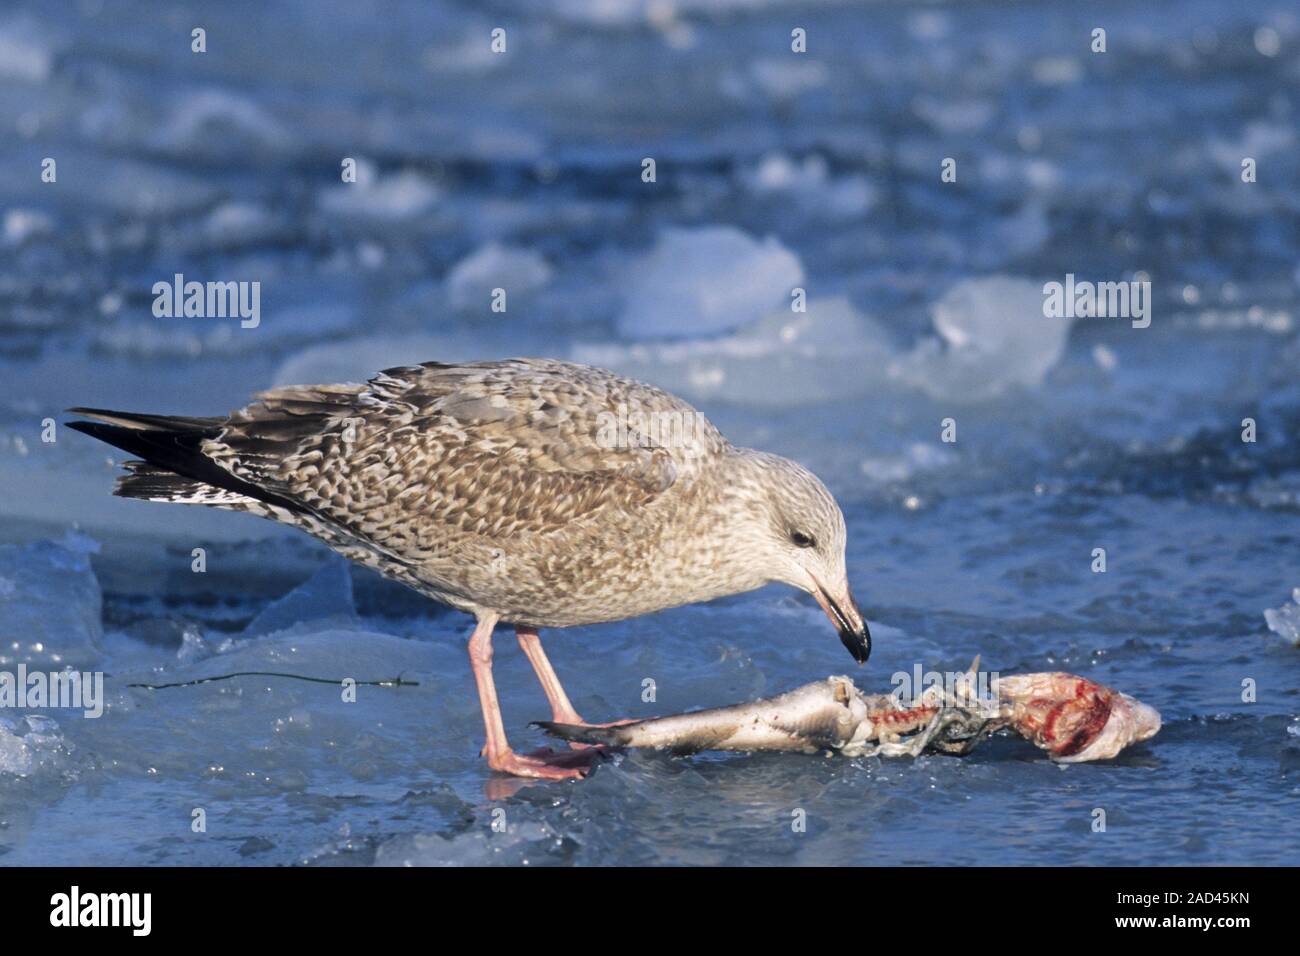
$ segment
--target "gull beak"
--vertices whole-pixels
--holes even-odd
[[[813,577],[812,582],[812,593],[824,611],[836,627],[841,641],[856,661],[861,665],[868,660],[872,647],[870,632],[857,604],[846,586],[842,596],[835,598]]]

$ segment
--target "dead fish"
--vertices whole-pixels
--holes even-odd
[[[1126,694],[1089,680],[1064,672],[1002,676],[994,683],[1002,712],[999,719],[1022,736],[1049,752],[1057,762],[1070,763],[1112,758],[1127,746],[1153,737],[1161,727],[1161,717],[1158,711]]]
[[[1078,762],[1111,758],[1129,745],[1152,737],[1160,728],[1159,712],[1127,695],[1091,681],[1066,673],[1037,673],[1000,678],[992,683],[993,699],[975,696],[975,681],[959,682],[954,691],[931,686],[915,701],[907,704],[894,694],[865,695],[847,676],[832,676],[774,697],[743,704],[602,727],[546,722],[537,724],[550,734],[563,739],[620,748],[649,748],[684,754],[705,751],[832,752],[847,755],[918,755],[925,752],[966,753],[989,734],[1008,729],[1033,742],[1059,762]]]
[[[921,706],[912,713],[889,705],[890,695],[875,697],[862,694],[848,677],[832,676],[774,697],[748,703],[602,727],[595,727],[549,722],[536,723],[551,735],[569,740],[619,747],[653,748],[683,754],[709,750],[757,752],[764,751],[815,753],[826,750],[849,753],[874,738],[878,728],[893,727],[900,733],[918,729],[930,721],[938,708]]]

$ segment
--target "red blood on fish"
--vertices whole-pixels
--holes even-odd
[[[1059,702],[1049,713],[1043,725],[1042,736],[1054,755],[1064,757],[1071,756],[1085,749],[1102,731],[1110,716],[1114,694],[1108,689],[1085,679],[1078,679],[1074,699]],[[1063,740],[1057,740],[1061,730],[1057,724],[1068,724],[1064,731],[1069,735]]]

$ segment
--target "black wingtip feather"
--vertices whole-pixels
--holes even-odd
[[[164,416],[145,415],[80,408],[74,412],[131,424],[113,424],[103,421],[73,421],[67,423],[68,427],[123,450],[157,468],[191,480],[255,499],[296,513],[304,510],[298,503],[233,475],[207,457],[202,450],[202,441],[213,433],[210,420],[181,418],[172,420]],[[128,497],[140,497],[135,487],[122,482],[115,493]]]

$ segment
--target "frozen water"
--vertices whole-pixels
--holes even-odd
[[[1269,629],[1293,644],[1300,646],[1300,587],[1292,592],[1292,602],[1276,609],[1265,609],[1264,616]]]
[[[835,220],[856,220],[865,215],[878,200],[878,190],[862,175],[831,176],[826,158],[817,154],[811,154],[799,160],[778,152],[764,155],[755,166],[741,172],[741,181],[745,188],[757,197],[796,206],[806,215]]]
[[[244,630],[242,637],[254,637],[292,629],[318,630],[330,626],[348,626],[357,624],[353,596],[351,569],[347,561],[341,557],[328,562],[306,582],[262,610]]]
[[[107,675],[102,718],[0,711],[0,860],[7,864],[546,864],[677,863],[1289,864],[1295,861],[1300,668],[1288,595],[1300,580],[1299,312],[1294,2],[1109,4],[1106,56],[1083,53],[1097,11],[1074,2],[807,4],[808,55],[788,54],[789,12],[773,3],[566,0],[560,11],[506,0],[510,53],[486,48],[494,17],[442,0],[403,6],[399,22],[353,3],[205,4],[201,19],[222,52],[200,59],[148,5],[78,3],[56,17],[42,0],[9,0],[0,16],[0,157],[26,175],[0,177],[0,662],[81,658]],[[252,516],[112,498],[116,453],[66,429],[43,441],[43,422],[73,404],[219,415],[273,384],[361,380],[390,365],[521,355],[575,356],[615,367],[688,396],[735,442],[794,456],[830,482],[847,515],[850,578],[877,640],[859,684],[884,691],[896,671],[963,668],[976,653],[1001,672],[1067,668],[1137,695],[1168,718],[1159,737],[1113,762],[1061,771],[1029,748],[998,740],[965,759],[826,761],[790,755],[627,755],[604,763],[582,784],[522,784],[492,777],[479,756],[483,730],[464,648],[472,621],[354,568],[354,595],[321,546]],[[591,719],[649,716],[768,695],[847,668],[848,659],[813,601],[776,587],[728,600],[542,637],[579,711]],[[150,286],[180,270],[189,278],[263,281],[263,323],[255,331],[150,316]],[[1042,316],[1042,284],[1065,275],[1118,281],[1140,268],[1153,278],[1152,327],[1082,318],[1067,328]],[[523,750],[548,743],[527,725],[548,714],[539,686],[503,627],[494,666],[511,742]],[[239,670],[419,681],[419,687],[359,687],[353,704],[336,684],[251,676],[150,692],[125,685],[223,676]],[[482,304],[495,257],[512,298],[504,317]],[[75,524],[103,544],[94,555],[62,537]],[[58,157],[58,185],[36,178],[45,155]],[[1089,831],[1094,806],[1108,807],[1108,834]],[[191,574],[191,550],[208,548],[208,573]],[[1240,181],[1242,156],[1259,160],[1258,182]],[[358,159],[358,183],[340,181],[342,158]],[[939,180],[944,156],[958,158],[957,183]],[[791,833],[791,809],[808,811],[808,832]],[[640,182],[645,156],[657,159],[658,183]],[[794,285],[807,289],[808,312],[791,312]],[[1258,442],[1240,440],[1244,417],[1257,419]],[[207,811],[207,834],[191,831],[193,809]],[[945,417],[958,419],[957,442],[940,438]],[[1258,701],[1241,701],[1243,679],[1258,681]]]
[[[802,404],[861,394],[881,385],[893,351],[886,333],[843,298],[809,300],[803,313],[791,311],[789,307],[771,313],[730,335],[670,342],[577,345],[572,355],[576,361],[607,367],[699,400],[718,399],[755,406]]]
[[[99,642],[102,635],[100,587],[90,564],[90,557],[99,547],[86,537],[70,534],[61,542],[45,540],[29,545],[0,545],[0,664],[11,669],[19,663],[48,671],[92,664],[100,658]]]
[[[517,303],[546,285],[551,280],[552,270],[543,257],[530,250],[504,246],[495,242],[489,242],[456,264],[447,276],[448,293],[453,308],[488,311],[494,288],[503,288],[507,294],[507,309],[512,299]]]
[[[37,83],[45,80],[49,77],[55,52],[47,31],[31,17],[7,17],[0,24],[0,76],[12,81],[28,83]]]
[[[946,293],[933,307],[932,318],[939,338],[922,341],[892,364],[892,374],[939,399],[966,401],[988,398],[1016,387],[1037,387],[1063,356],[1072,320],[1044,315],[1044,296],[1040,284],[1002,276],[963,281]]]
[[[1036,388],[1063,356],[1071,320],[1044,317],[1042,287],[1024,280],[995,277],[961,282],[933,305],[932,317],[937,336],[922,339],[909,349],[902,351],[879,323],[861,314],[844,298],[810,299],[805,313],[779,310],[729,335],[668,342],[639,342],[624,344],[581,344],[572,351],[575,360],[608,367],[699,399],[719,399],[749,405],[813,403],[867,394],[900,386],[920,390],[938,399],[965,402],[986,400],[1016,388]]]
[[[37,715],[28,715],[20,720],[0,714],[0,788],[3,788],[3,775],[8,774],[18,778],[52,774],[61,768],[68,754],[68,748],[60,732],[58,723],[53,718]]]
[[[368,174],[362,176],[359,165],[357,181],[353,183],[340,182],[326,188],[319,196],[319,206],[324,212],[344,218],[369,219],[398,222],[408,220],[427,211],[439,199],[439,189],[425,177],[413,170],[403,170],[386,175]]]
[[[618,320],[619,332],[630,338],[641,339],[706,336],[745,325],[790,300],[792,290],[802,282],[804,274],[800,259],[773,237],[757,240],[728,225],[693,229],[670,228],[661,233],[653,250],[629,266],[622,280],[626,293],[626,305]]]

